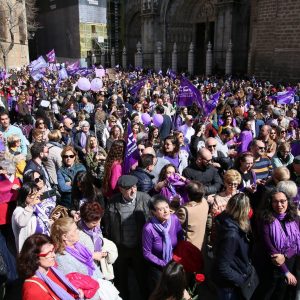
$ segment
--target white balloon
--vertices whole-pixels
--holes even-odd
[[[103,83],[101,79],[99,78],[94,78],[91,83],[91,90],[95,92],[99,92],[103,86]]]
[[[77,83],[77,85],[82,91],[86,91],[90,90],[91,86],[91,84],[89,80],[90,79],[84,78],[86,77],[83,77],[79,78],[79,79]]]

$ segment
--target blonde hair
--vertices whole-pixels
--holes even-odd
[[[55,221],[51,227],[51,237],[58,253],[63,254],[63,252],[65,249],[65,245],[63,239],[63,235],[66,234],[70,231],[70,228],[75,222],[72,218],[68,217],[63,217],[65,218],[61,218]]]
[[[279,182],[282,181],[286,181],[290,179],[290,172],[288,168],[284,166],[280,166],[280,167],[275,168],[272,175],[273,179]]]
[[[248,232],[250,231],[250,225],[249,216],[250,206],[250,201],[248,197],[243,193],[237,193],[229,199],[225,211],[237,222],[239,226],[243,231]]]
[[[240,184],[242,179],[240,174],[237,170],[231,169],[227,171],[226,171],[223,178],[224,180],[224,182],[229,182],[236,181]]]
[[[16,141],[20,140],[20,136],[17,134],[13,134],[7,137],[7,141],[8,147],[12,147],[14,146]]]
[[[48,137],[49,141],[51,141],[58,142],[62,137],[60,130],[51,130],[53,131],[49,132]]]

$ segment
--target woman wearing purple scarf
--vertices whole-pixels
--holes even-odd
[[[62,299],[66,300],[77,299],[83,299],[83,291],[75,288],[64,275],[64,274],[55,267],[55,249],[52,241],[48,236],[41,234],[34,234],[27,239],[24,244],[21,251],[18,262],[18,267],[19,275],[25,279],[22,292],[22,300],[32,300],[30,299],[38,300],[57,300]]]
[[[159,175],[158,182],[155,188],[160,194],[168,199],[172,209],[176,210],[182,205],[188,202],[186,190],[185,188],[189,181],[184,177],[177,173],[176,167],[172,164],[166,164],[162,169]]]
[[[143,229],[143,236],[142,240],[144,257],[149,264],[148,275],[148,284],[149,290],[153,290],[161,275],[163,267],[172,259],[173,251],[179,240],[183,240],[183,233],[181,225],[176,215],[170,214],[169,204],[166,198],[160,195],[156,195],[150,203],[150,207],[153,217],[145,225]]]
[[[93,259],[93,253],[84,245],[79,242],[79,231],[76,224],[72,218],[66,217],[55,221],[51,229],[51,236],[57,248],[57,253],[56,260],[58,265],[58,269],[65,275],[74,272],[82,273],[91,277],[99,282],[100,287],[92,299],[93,300],[99,300],[99,296],[101,300],[117,300],[121,299],[118,295],[119,293],[115,287],[113,286],[111,282],[103,279],[103,275],[97,267]]]
[[[277,189],[270,193],[269,197],[265,200],[265,208],[262,213],[262,220],[263,222],[262,231],[263,244],[267,260],[260,275],[261,284],[257,292],[257,299],[295,299],[295,287],[297,283],[297,279],[294,275],[296,265],[296,258],[300,253],[300,237],[299,220],[296,208],[292,201],[287,196],[284,192]]]
[[[78,224],[80,232],[79,231],[80,242],[86,246],[93,254],[93,258],[103,275],[105,279],[110,280],[114,279],[113,263],[114,263],[118,256],[118,251],[116,245],[111,241],[103,237],[100,225],[101,218],[103,217],[104,211],[98,202],[92,201],[94,202],[85,202],[80,208],[80,216],[81,218]]]

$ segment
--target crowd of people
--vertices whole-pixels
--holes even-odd
[[[188,106],[179,106],[177,100],[182,75],[166,76],[142,70],[124,71],[117,69],[112,76],[106,75],[102,78],[103,86],[99,92],[79,90],[76,74],[58,82],[58,73],[47,69],[42,80],[34,81],[28,69],[14,70],[11,76],[0,81],[0,278],[6,299],[41,299],[161,300],[204,299],[200,292],[195,296],[194,273],[203,273],[207,279],[204,283],[213,299],[267,299],[286,300],[300,299],[300,229],[299,225],[300,193],[300,86],[281,85],[249,78],[195,77],[191,82],[201,95],[204,105],[219,91],[218,100],[208,116],[198,102]],[[287,104],[280,104],[275,95],[294,88],[294,98]],[[134,143],[138,154],[127,170],[128,147]],[[22,289],[22,297],[14,298],[16,282]],[[147,78],[137,91],[133,92],[136,81]]]

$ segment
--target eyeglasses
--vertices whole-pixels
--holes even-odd
[[[42,182],[43,180],[43,175],[40,176],[34,179],[34,182],[37,183],[41,180]]]
[[[46,257],[50,255],[51,254],[55,253],[55,249],[53,246],[53,249],[45,253],[42,253],[38,254],[38,257]]]
[[[209,145],[206,147],[211,148],[216,148],[217,145],[215,144],[213,145]]]
[[[269,134],[276,134],[276,132],[272,132]]]
[[[287,201],[287,199],[281,199],[283,200],[273,201],[272,200],[272,204],[278,204],[276,205],[280,204],[284,205]]]
[[[265,147],[258,147],[259,150],[265,150]]]
[[[63,155],[64,160],[65,159],[69,158],[73,158],[76,156],[74,155]]]
[[[62,126],[59,126],[59,130],[60,129],[64,128],[63,124]]]

